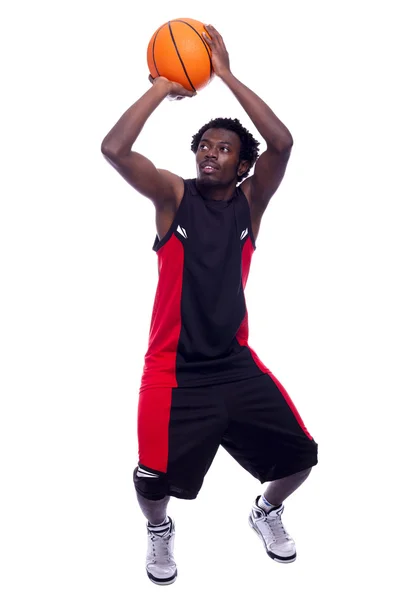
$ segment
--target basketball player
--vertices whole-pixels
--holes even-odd
[[[196,158],[197,178],[185,180],[173,173],[157,168],[146,158],[131,149],[146,122],[156,108],[166,97],[179,99],[195,95],[178,84],[161,77],[151,79],[153,86],[125,112],[103,141],[102,152],[115,169],[141,194],[151,200],[155,207],[157,236],[153,248],[158,255],[159,278],[152,316],[149,342],[141,384],[138,412],[139,463],[134,472],[134,482],[140,507],[148,522],[147,573],[152,582],[162,585],[173,583],[178,575],[172,552],[176,525],[166,512],[170,496],[186,499],[195,499],[220,444],[245,469],[262,483],[270,482],[264,493],[256,498],[250,512],[249,521],[271,558],[282,563],[293,562],[296,557],[295,543],[282,524],[283,501],[306,480],[317,461],[317,446],[284,388],[248,345],[248,325],[244,291],[261,219],[269,201],[280,185],[290,156],[293,141],[289,131],[262,100],[232,74],[227,51],[221,36],[214,27],[207,25],[205,37],[211,48],[213,69],[235,96],[267,144],[267,149],[258,157],[258,143],[237,119],[216,119],[208,123],[193,137],[191,146]],[[248,174],[255,163],[254,175]]]

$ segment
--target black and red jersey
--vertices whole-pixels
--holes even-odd
[[[153,247],[158,257],[158,267],[159,277],[151,320],[149,341],[142,378],[141,387],[193,387],[243,379],[264,373],[266,368],[248,345],[248,323],[244,291],[255,246],[248,202],[243,192],[237,187],[232,198],[225,201],[216,201],[202,196],[197,188],[195,179],[184,180],[184,195],[168,233],[160,241],[157,236]]]

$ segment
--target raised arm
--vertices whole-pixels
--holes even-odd
[[[185,96],[195,95],[181,86],[162,77],[154,80],[151,88],[126,111],[103,140],[101,147],[102,153],[110,163],[121,175],[131,185],[141,194],[149,198],[159,210],[164,210],[166,206],[175,207],[183,193],[183,179],[168,171],[156,168],[152,162],[142,155],[132,150],[133,145],[149,117],[165,98],[178,99]]]
[[[206,26],[211,38],[205,37],[212,50],[213,67],[216,74],[222,79],[238,100],[267,144],[267,150],[261,154],[256,163],[253,176],[249,177],[242,183],[241,187],[249,202],[252,215],[253,226],[256,230],[253,234],[257,234],[261,219],[269,201],[278,188],[283,178],[290,155],[293,142],[292,136],[287,128],[278,118],[264,101],[235,77],[230,70],[229,56],[222,38],[213,26]]]

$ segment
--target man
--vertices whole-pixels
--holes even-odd
[[[244,290],[263,213],[283,178],[293,143],[291,134],[264,102],[233,75],[229,65],[229,56],[221,36],[211,25],[204,36],[211,48],[213,69],[236,97],[267,144],[267,149],[258,157],[258,143],[237,119],[214,119],[193,136],[192,149],[196,154],[197,179],[185,180],[170,172],[156,168],[147,158],[131,150],[142,128],[157,106],[167,97],[179,99],[195,95],[178,84],[161,77],[151,80],[153,85],[120,119],[103,141],[102,152],[119,173],[140,193],[153,201],[155,207],[157,235],[154,248],[158,255],[159,279],[152,316],[149,342],[141,384],[138,413],[139,463],[133,474],[139,504],[148,522],[147,574],[154,583],[163,585],[175,582],[177,571],[173,556],[174,522],[166,513],[170,496],[189,499],[196,497],[219,446],[223,446],[241,465],[262,483],[270,482],[265,492],[256,498],[248,520],[261,539],[269,556],[279,562],[293,562],[296,557],[295,543],[282,524],[283,501],[303,483],[317,461],[317,445],[309,433],[285,390],[248,345],[248,329]],[[254,175],[247,176],[255,163]]]

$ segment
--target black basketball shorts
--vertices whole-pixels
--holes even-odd
[[[148,388],[141,391],[139,399],[138,420],[139,464],[134,473],[136,490],[145,497],[156,500],[168,495],[186,499],[195,499],[220,445],[245,469],[262,483],[279,479],[317,465],[317,444],[308,432],[298,412],[286,391],[273,374],[269,372],[255,377],[233,382],[194,388]]]

